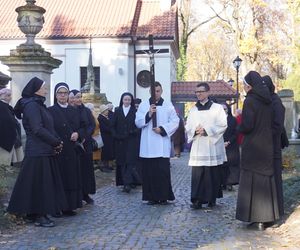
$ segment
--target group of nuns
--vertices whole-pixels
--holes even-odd
[[[94,194],[96,189],[92,155],[92,135],[95,128],[95,122],[91,111],[82,104],[80,91],[74,90],[69,91],[69,86],[65,83],[59,83],[55,86],[54,93],[54,105],[48,108],[44,104],[49,87],[49,84],[34,76],[27,84],[22,92],[22,97],[17,103],[14,109],[15,114],[22,122],[26,135],[25,156],[9,202],[8,212],[22,216],[28,222],[33,222],[36,226],[47,227],[53,227],[55,224],[52,217],[71,216],[76,215],[75,209],[82,207],[84,201],[88,204],[93,204],[93,200],[88,194]]]

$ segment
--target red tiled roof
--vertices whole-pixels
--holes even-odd
[[[176,24],[177,12],[176,5],[172,0],[172,9],[163,12],[160,8],[160,0],[37,0],[35,4],[46,9],[44,27],[37,37],[42,38],[60,38],[91,37],[115,37],[135,35],[140,38],[148,37],[150,33],[155,37],[160,38],[174,38],[177,31],[177,22]],[[19,29],[16,22],[17,16],[15,9],[26,4],[25,0],[8,0],[0,2],[0,39],[5,39],[24,38],[25,36]],[[136,31],[136,34],[132,33]]]
[[[172,99],[177,100],[192,100],[196,98],[195,93],[195,89],[197,84],[202,83],[199,81],[186,81],[184,82],[172,82],[171,87],[171,93]],[[223,80],[218,80],[216,81],[207,81],[210,87],[211,96],[216,98],[220,97],[225,98],[232,98],[236,97],[236,90],[229,85],[228,83]]]

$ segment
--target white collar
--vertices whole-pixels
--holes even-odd
[[[67,108],[68,107],[68,103],[64,104],[59,104],[61,103],[57,102],[58,105],[63,108]]]

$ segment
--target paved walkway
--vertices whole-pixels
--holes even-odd
[[[94,207],[89,205],[82,208],[75,217],[55,219],[57,226],[53,228],[40,228],[29,225],[11,235],[0,235],[0,249],[40,249],[107,249],[111,250],[116,249],[224,249],[298,249],[292,247],[288,247],[284,240],[277,238],[268,231],[260,232],[247,230],[241,222],[234,220],[235,212],[236,192],[225,192],[223,199],[218,200],[217,205],[213,210],[193,210],[189,209],[190,183],[190,169],[187,165],[188,156],[186,152],[180,159],[175,159],[171,161],[172,180],[176,201],[170,205],[162,206],[149,206],[141,201],[141,188],[136,189],[129,194],[123,193],[120,188],[113,186],[106,186],[99,189],[94,197],[95,201]]]

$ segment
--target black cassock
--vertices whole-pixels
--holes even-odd
[[[16,121],[13,114],[12,107],[8,104],[1,101],[0,102],[0,121],[1,119],[0,126],[0,139],[1,137],[0,143],[0,147],[4,149],[9,152],[11,151],[16,140],[17,135],[16,130]]]
[[[237,123],[236,118],[232,116],[231,111],[228,111],[227,124],[228,125],[226,130],[223,136],[224,140],[224,142],[229,142],[229,144],[226,148],[227,162],[224,162],[223,166],[222,167],[222,184],[225,185],[236,185],[239,183],[240,167],[240,158],[239,147],[237,141]]]
[[[85,138],[84,143],[85,153],[81,154],[80,157],[81,166],[82,180],[82,186],[83,194],[84,196],[90,194],[95,194],[96,190],[96,185],[94,171],[93,160],[92,137],[92,135],[95,129],[95,121],[93,116],[91,112],[88,108],[83,105],[80,106],[76,108],[80,111],[81,122],[82,121],[83,122],[83,126],[85,130]]]
[[[280,216],[284,215],[284,201],[283,197],[282,178],[282,147],[281,137],[283,133],[285,133],[284,129],[285,109],[282,103],[280,98],[277,94],[273,93],[271,97],[272,97],[272,107],[273,113],[272,128],[274,156],[274,175],[276,184],[277,192],[278,205],[279,211]]]
[[[112,125],[110,120],[104,116],[100,114],[98,117],[98,119],[100,130],[104,145],[102,148],[101,156],[101,160],[106,161],[114,160],[114,140],[112,134]]]
[[[58,103],[53,106],[49,107],[49,111],[50,111],[53,117],[55,130],[59,136],[63,141],[63,148],[62,152],[58,156],[58,160],[65,191],[67,197],[68,205],[68,210],[74,210],[82,206],[82,182],[80,160],[80,156],[76,150],[75,142],[70,140],[72,132],[77,132],[79,135],[79,140],[84,137],[85,133],[83,128],[81,126],[81,122],[79,113],[77,109],[71,106],[68,106],[65,108],[60,107]]]
[[[141,178],[139,174],[137,169],[139,162],[139,150],[140,130],[136,127],[135,122],[135,117],[136,109],[132,106],[125,117],[122,106],[115,111],[112,121],[112,133],[115,140],[115,154],[117,166],[116,173],[116,185],[120,185],[141,184]]]
[[[240,179],[237,202],[236,215],[236,219],[246,222],[272,222],[279,218],[278,204],[277,197],[277,192],[274,175],[273,156],[272,120],[271,97],[267,89],[260,88],[248,91],[244,104],[242,114],[242,122],[239,129],[244,135],[241,157],[241,170]]]

